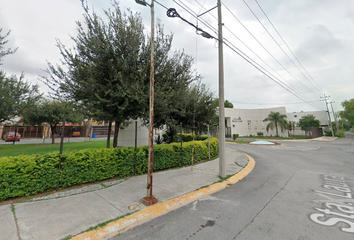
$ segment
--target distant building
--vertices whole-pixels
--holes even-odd
[[[323,126],[328,126],[328,115],[326,111],[309,111],[303,112],[305,111],[301,111],[299,112],[287,113],[287,119],[288,121],[292,121],[296,123],[298,123],[301,118],[308,115],[314,115],[315,117],[316,120],[317,118],[320,122],[320,125]]]
[[[279,112],[282,114],[286,115],[286,107],[275,107],[277,108],[253,109],[243,109],[225,108],[226,128],[226,133],[227,137],[232,137],[233,134],[239,134],[239,136],[251,136],[249,135],[257,136],[257,132],[263,132],[264,136],[276,136],[276,129],[270,130],[269,128],[269,132],[266,131],[266,127],[268,123],[263,121],[268,116],[271,111],[275,112]],[[278,127],[278,132],[279,136],[283,137],[287,137],[286,131],[282,132],[281,131],[280,127]]]
[[[276,134],[275,129],[266,131],[266,127],[269,122],[264,122],[263,120],[268,117],[268,116],[271,111],[278,112],[287,116],[287,121],[292,121],[298,123],[300,119],[304,116],[310,115],[314,115],[316,119],[320,121],[321,126],[328,126],[327,113],[326,111],[299,112],[287,113],[285,107],[274,107],[276,108],[252,109],[245,109],[225,108],[226,128],[226,137],[232,137],[233,134],[239,134],[239,136],[251,136],[249,135],[257,136],[257,132],[263,132],[264,136],[275,136]],[[280,127],[278,127],[278,132],[279,136],[284,137],[288,137],[288,133],[285,129],[282,133]],[[300,127],[296,129],[300,132]],[[302,131],[301,134],[305,134]]]

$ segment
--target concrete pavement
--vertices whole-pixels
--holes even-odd
[[[0,206],[0,240],[59,240],[64,238],[85,239],[106,239],[125,231],[137,225],[152,219],[205,196],[211,194],[237,182],[248,174],[254,168],[254,160],[247,155],[235,150],[226,148],[226,163],[227,175],[236,175],[228,180],[218,183],[220,180],[218,176],[219,163],[218,159],[194,166],[193,171],[188,167],[154,173],[153,186],[153,193],[160,203],[146,208],[140,201],[146,194],[146,175],[132,177],[116,184],[102,189],[64,197],[46,196],[47,200],[39,200]],[[115,220],[105,227],[86,232],[90,228],[111,220]]]

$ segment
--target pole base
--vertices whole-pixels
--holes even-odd
[[[155,204],[158,203],[158,199],[153,196],[149,196],[151,197],[145,197],[142,199],[142,203],[146,206],[150,206]]]

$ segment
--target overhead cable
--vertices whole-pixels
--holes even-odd
[[[310,101],[298,91],[292,87],[288,85],[281,80],[277,78],[267,70],[265,69],[255,61],[246,54],[239,49],[233,44],[231,42],[224,38],[224,44],[226,45],[232,50],[257,69],[273,81],[289,92],[303,101],[314,107],[319,109],[319,107],[318,106],[313,104],[314,103],[307,103]],[[195,12],[191,9],[185,4],[182,1],[178,0],[180,3],[176,2],[176,0],[174,0],[175,3],[186,11],[195,18],[199,19],[202,23],[217,34],[217,30],[207,22],[202,19],[200,19],[198,17]],[[283,79],[286,81],[284,78]]]
[[[237,48],[230,42],[224,38],[224,39],[223,43],[227,46],[233,51],[249,63],[254,67],[265,75],[270,79],[279,85],[287,91],[301,100],[306,103],[312,106],[319,109],[319,107],[315,105],[304,97],[298,94],[291,89],[285,83],[278,79],[271,76],[270,75],[272,74],[267,74],[268,71],[266,70],[258,64],[251,58]],[[197,15],[187,6],[181,1],[177,2],[176,0],[173,0],[174,2],[194,17],[198,19]],[[210,24],[204,21],[201,21],[202,23],[215,32],[217,32]],[[182,20],[186,22],[190,25],[195,27],[195,26],[183,18]],[[217,39],[219,42],[220,40],[214,37],[211,38]],[[179,15],[179,14],[175,16],[181,17]]]
[[[320,90],[311,82],[310,81],[305,75],[293,61],[289,56],[279,44],[268,30],[260,20],[251,8],[246,2],[247,1],[243,0],[244,3],[250,11],[260,24],[263,28],[268,34],[276,44],[286,56],[289,60],[298,70],[305,78],[310,83],[316,88],[316,90],[320,92],[320,94],[322,94],[321,90]],[[317,94],[313,92],[313,91],[308,88],[303,84],[294,76],[291,74],[293,73],[287,72],[290,74],[298,81],[299,82],[310,91],[314,93],[315,94]]]
[[[288,81],[274,69],[265,61],[256,53],[245,43],[232,31],[226,26],[223,27],[225,28],[236,38],[250,51],[259,59],[269,68],[274,72],[288,84],[291,89],[292,89],[300,95],[302,95],[302,93],[301,93]],[[205,9],[197,0],[194,1],[201,6],[201,7]],[[214,15],[210,13],[210,15],[214,17],[217,21],[217,19]],[[269,73],[268,70],[267,72]],[[273,74],[272,76],[274,76]]]
[[[275,27],[263,9],[260,5],[257,0],[255,0],[255,1],[267,19],[273,28],[281,39],[288,49],[292,54],[299,64],[307,74],[313,81],[317,86],[320,91],[323,92],[322,88],[320,86],[312,77],[308,72],[306,69],[299,60],[290,48],[281,35]]]

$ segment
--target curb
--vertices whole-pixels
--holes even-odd
[[[314,140],[309,140],[311,141],[315,141],[324,142],[328,142],[333,141],[339,138],[337,137],[333,137],[335,138],[328,139]]]
[[[216,183],[209,186],[184,195],[155,205],[150,206],[140,211],[112,222],[101,228],[83,233],[71,238],[71,240],[99,240],[108,239],[112,238],[129,230],[137,226],[147,222],[153,219],[177,209],[195,201],[201,198],[219,191],[234,184],[238,182],[248,175],[254,168],[256,163],[254,159],[247,154],[242,153],[247,156],[249,160],[247,166],[233,176],[226,180],[222,182]]]

